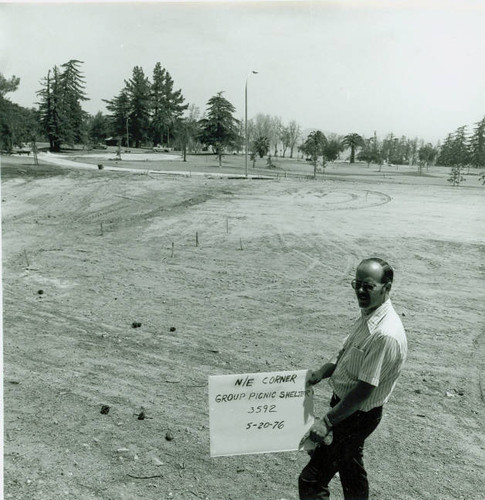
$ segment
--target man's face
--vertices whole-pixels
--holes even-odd
[[[355,291],[359,306],[364,312],[369,313],[379,307],[387,298],[387,291],[391,286],[380,283],[384,273],[382,268],[379,263],[370,261],[360,264],[356,272],[356,282]]]

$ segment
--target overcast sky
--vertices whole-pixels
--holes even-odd
[[[193,103],[203,111],[209,98],[221,90],[236,107],[238,119],[244,117],[244,85],[250,70],[256,70],[260,73],[249,78],[249,117],[262,113],[280,116],[285,123],[294,119],[303,127],[344,134],[354,132],[369,136],[375,129],[380,137],[392,131],[396,135],[415,136],[435,142],[462,125],[471,126],[485,116],[485,2],[481,0],[431,0],[333,1],[293,2],[102,3],[0,3],[0,71],[7,77],[15,75],[21,78],[20,88],[7,97],[24,106],[34,106],[40,81],[52,67],[73,59],[82,60],[89,100],[83,108],[92,114],[105,109],[102,99],[110,99],[120,91],[135,65],[141,66],[150,78],[157,61],[168,70],[188,103]]]

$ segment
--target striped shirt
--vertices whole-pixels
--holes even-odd
[[[369,398],[362,402],[358,409],[362,411],[368,411],[375,407],[382,406],[389,398],[399,376],[407,354],[407,342],[405,332],[401,321],[389,299],[368,316],[361,310],[361,317],[355,322],[352,332],[345,340],[342,348],[336,358],[336,367],[329,381],[336,395],[341,399],[352,389],[356,386],[358,381],[363,381],[375,387]]]

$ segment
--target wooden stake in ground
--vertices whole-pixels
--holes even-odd
[[[174,255],[174,242],[172,242],[172,249],[171,256],[173,259]]]
[[[102,237],[104,234],[103,227],[103,223],[100,223],[101,235]]]
[[[240,248],[241,252],[243,249],[242,242],[242,238],[240,238]]]
[[[27,265],[27,266],[29,269],[30,265],[27,254],[26,250],[24,248],[24,255]]]
[[[200,246],[199,245],[198,231],[197,233],[196,231],[196,247]]]
[[[226,233],[229,233],[229,219],[230,218],[226,217]]]

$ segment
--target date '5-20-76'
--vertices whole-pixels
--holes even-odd
[[[260,423],[248,422],[246,425],[246,430],[257,429],[259,430],[264,429],[283,429],[284,427],[285,421],[276,421],[272,422],[258,422]]]

